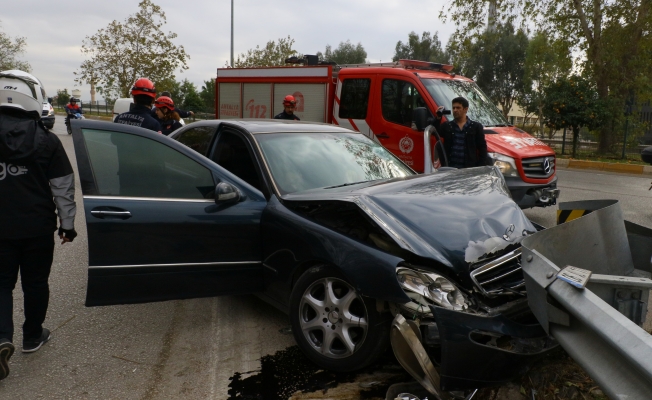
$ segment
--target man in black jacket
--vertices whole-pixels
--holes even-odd
[[[13,300],[12,293],[20,271],[24,296],[23,353],[34,352],[50,339],[50,331],[42,326],[46,316],[49,298],[48,280],[53,259],[54,243],[53,231],[57,230],[57,218],[59,222],[58,234],[63,243],[72,242],[77,235],[74,228],[76,209],[74,198],[74,176],[71,164],[58,137],[46,129],[40,120],[43,99],[40,81],[28,73],[13,70],[0,72],[0,228],[0,313],[0,379],[4,379],[9,373],[8,361],[14,350]]]
[[[453,120],[441,124],[441,114],[438,110],[434,125],[443,140],[445,150],[448,161],[448,166],[458,168],[467,168],[487,165],[491,165],[491,161],[488,156],[486,143],[482,124],[467,117],[469,105],[468,100],[462,97],[457,97],[452,100],[452,106]]]
[[[131,94],[133,98],[134,102],[130,107],[130,111],[117,115],[113,122],[134,126],[136,126],[162,133],[160,123],[151,114],[152,105],[156,97],[156,89],[151,81],[146,78],[139,78],[134,84],[131,90]]]

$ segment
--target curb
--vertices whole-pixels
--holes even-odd
[[[611,172],[633,174],[648,174],[652,175],[652,166],[644,165],[636,165],[613,163],[603,162],[587,161],[567,159],[556,159],[557,167],[575,169],[579,169]]]

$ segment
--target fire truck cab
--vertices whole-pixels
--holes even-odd
[[[402,60],[391,63],[254,68],[218,68],[216,82],[216,119],[271,118],[283,110],[282,99],[290,93],[297,99],[295,113],[301,120],[332,123],[358,131],[380,143],[417,172],[427,170],[424,159],[433,159],[439,167],[433,139],[430,150],[433,157],[424,157],[425,149],[424,132],[416,128],[413,117],[414,109],[424,107],[432,116],[441,105],[450,111],[452,99],[461,95],[469,101],[468,117],[483,124],[489,155],[502,172],[515,202],[522,208],[554,205],[558,194],[554,151],[544,143],[520,129],[509,124],[501,112],[472,80],[452,73],[452,66],[413,60]]]

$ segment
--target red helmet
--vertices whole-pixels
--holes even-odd
[[[294,106],[296,105],[296,101],[295,97],[291,95],[286,95],[283,101],[283,105],[286,106]]]
[[[134,84],[131,90],[131,95],[146,95],[155,98],[156,96],[156,89],[152,81],[146,78],[138,78]]]
[[[172,112],[175,108],[173,100],[170,97],[166,96],[160,96],[154,103],[157,108],[166,108]]]

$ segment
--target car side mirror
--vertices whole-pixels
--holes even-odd
[[[53,101],[53,98],[52,97],[48,97],[47,100],[51,105]]]
[[[237,188],[229,183],[225,182],[221,182],[216,185],[215,192],[215,203],[218,205],[232,204],[240,201],[242,196]]]
[[[413,122],[413,126],[415,126],[417,131],[423,131],[428,125],[428,119],[430,116],[428,109],[424,107],[418,107],[413,110],[412,118]]]

